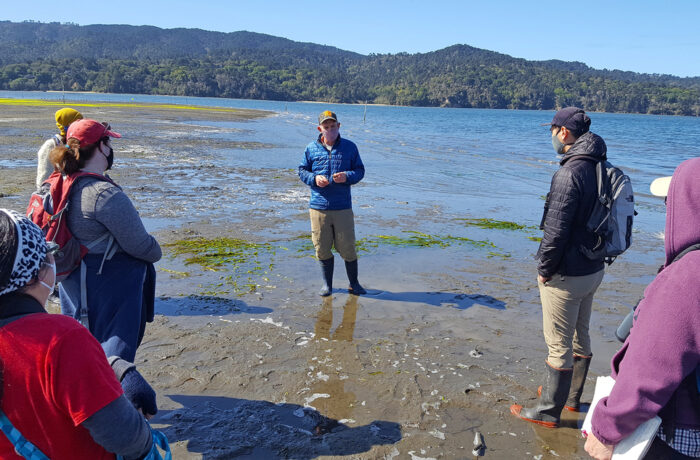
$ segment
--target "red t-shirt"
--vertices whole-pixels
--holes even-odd
[[[12,423],[26,438],[52,460],[67,459],[114,459],[115,455],[107,452],[91,438],[88,430],[80,425],[85,420],[121,395],[123,391],[112,370],[100,345],[85,328],[73,319],[65,316],[38,313],[28,315],[0,328],[0,358],[2,362],[3,392],[0,406]],[[5,435],[0,431],[0,459],[21,459]]]

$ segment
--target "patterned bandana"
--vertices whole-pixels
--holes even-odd
[[[15,291],[25,286],[38,275],[42,263],[46,257],[47,247],[43,234],[40,228],[34,224],[31,220],[14,211],[5,209],[0,209],[12,219],[16,227],[18,242],[18,247],[13,266],[12,274],[8,283],[4,286],[0,286],[0,296]]]

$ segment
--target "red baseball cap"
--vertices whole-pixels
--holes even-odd
[[[66,137],[67,139],[74,138],[80,141],[80,145],[90,145],[96,143],[105,136],[117,138],[122,138],[121,134],[110,130],[109,124],[105,123],[104,124],[90,119],[82,119],[74,122],[69,126]]]

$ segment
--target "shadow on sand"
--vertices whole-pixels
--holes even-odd
[[[247,314],[268,314],[273,312],[273,309],[267,307],[251,306],[239,299],[233,299],[211,296],[190,295],[185,297],[159,297],[155,299],[155,313],[167,316],[184,316],[207,315],[226,315],[246,313]]]
[[[506,304],[502,301],[487,295],[475,294],[458,294],[446,292],[405,292],[373,291],[369,290],[367,295],[370,298],[393,301],[423,303],[440,307],[450,307],[462,310],[469,308],[475,305],[479,305],[498,310],[506,310]]]
[[[173,410],[161,410],[151,423],[166,434],[170,442],[187,441],[187,451],[202,454],[205,460],[236,458],[241,459],[277,458],[311,459],[325,455],[351,455],[369,451],[375,445],[394,444],[402,439],[401,429],[398,423],[383,421],[375,421],[365,426],[351,427],[324,416],[314,409],[294,404],[276,404],[266,401],[248,400],[235,398],[179,395],[167,395],[171,399],[184,407]]]

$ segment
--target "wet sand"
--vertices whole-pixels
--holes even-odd
[[[472,445],[476,431],[484,438],[483,458],[499,459],[587,458],[578,429],[584,416],[565,412],[561,429],[551,430],[526,424],[509,414],[511,403],[534,403],[546,356],[533,255],[538,243],[526,239],[528,233],[499,230],[465,230],[459,222],[442,223],[439,209],[406,207],[400,216],[382,217],[380,202],[355,209],[357,232],[367,237],[387,233],[390,228],[410,229],[425,221],[454,235],[460,229],[474,239],[498,241],[497,250],[466,244],[427,247],[375,244],[360,252],[360,279],[370,292],[365,297],[348,296],[342,259],[336,257],[334,294],[325,300],[318,296],[319,270],[308,241],[307,191],[290,164],[273,171],[220,165],[217,154],[247,150],[264,155],[269,143],[240,141],[240,129],[214,130],[206,121],[235,119],[235,113],[118,107],[92,107],[83,111],[90,117],[110,121],[114,129],[128,135],[115,143],[114,179],[122,185],[162,244],[197,238],[237,238],[258,244],[241,266],[227,261],[218,266],[187,262],[188,254],[175,255],[174,246],[164,246],[164,258],[159,262],[156,315],[137,354],[137,366],[158,392],[159,413],[152,422],[169,437],[175,459],[271,458],[454,459],[473,458]],[[609,374],[609,361],[618,346],[613,334],[618,323],[639,297],[661,259],[662,241],[643,237],[637,250],[646,257],[623,257],[611,266],[595,300],[591,329],[594,357],[583,400],[590,401],[595,376]],[[53,131],[53,107],[10,106],[0,124],[0,206],[24,210],[33,187],[35,151]],[[240,122],[262,115],[247,111]],[[372,193],[358,186],[355,194]]]

